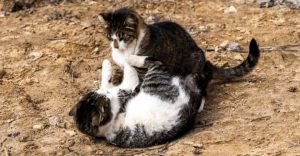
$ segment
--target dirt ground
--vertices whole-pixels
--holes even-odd
[[[170,0],[140,1],[131,0],[103,1],[98,0],[73,3],[64,3],[57,5],[49,5],[36,7],[9,14],[8,16],[0,16],[0,155],[137,155],[237,155],[241,156],[264,155],[300,155],[300,67],[300,10],[291,10],[285,7],[259,8],[254,3],[241,0],[230,1],[206,0],[174,1]],[[119,148],[109,144],[102,140],[93,140],[80,133],[75,129],[72,119],[68,115],[69,110],[83,94],[90,90],[96,89],[99,84],[99,69],[104,58],[110,58],[110,50],[104,34],[104,27],[97,19],[97,14],[104,11],[116,9],[125,6],[134,7],[144,18],[149,23],[157,21],[172,20],[182,25],[189,31],[200,47],[204,49],[215,49],[226,40],[239,42],[245,51],[244,53],[218,51],[206,52],[208,59],[221,66],[232,66],[238,64],[247,55],[248,45],[251,38],[255,37],[263,50],[260,61],[256,69],[249,75],[234,83],[213,82],[208,88],[209,97],[203,112],[199,113],[194,129],[182,137],[167,144],[143,149],[129,149]],[[223,13],[231,4],[237,9],[237,13]]]

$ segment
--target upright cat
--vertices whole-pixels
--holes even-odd
[[[250,72],[257,63],[259,58],[259,50],[255,40],[253,39],[250,45],[249,56],[244,62],[236,67],[225,69],[216,67],[213,64],[206,60],[204,53],[197,45],[187,31],[179,25],[173,22],[168,21],[151,24],[150,25],[146,24],[140,15],[132,9],[126,8],[122,8],[112,12],[100,13],[99,15],[100,20],[105,22],[107,26],[106,30],[106,34],[112,49],[112,57],[115,63],[122,68],[123,68],[125,60],[125,54],[131,54],[143,56],[150,56],[160,61],[165,64],[171,74],[173,74],[185,76],[191,73],[202,73],[204,68],[209,69],[212,76],[217,75],[224,78],[239,77],[245,75]],[[137,68],[140,78],[143,78],[145,70],[140,70]]]
[[[111,77],[111,65],[106,59],[103,63],[102,70],[102,80],[101,89],[87,94],[73,107],[69,114],[73,117],[77,127],[80,131],[94,137],[104,137],[111,143],[123,147],[145,147],[159,144],[167,142],[181,135],[193,126],[194,120],[197,114],[197,110],[203,97],[203,92],[197,87],[202,80],[197,74],[190,74],[184,77],[171,75],[163,64],[148,57],[133,55],[125,59],[130,65],[124,62],[124,78],[122,82],[119,86],[114,86],[108,81]],[[140,83],[136,70],[132,66],[143,68],[148,68],[138,94],[134,92],[135,87]]]

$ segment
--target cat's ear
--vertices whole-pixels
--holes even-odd
[[[70,116],[75,116],[76,110],[76,106],[75,106],[70,110],[69,115]]]
[[[103,23],[107,24],[111,22],[112,17],[112,13],[110,12],[104,12],[106,13],[101,13],[98,15],[98,19],[99,19],[101,23]]]
[[[125,22],[127,23],[125,24],[132,25],[138,25],[138,19],[137,15],[133,14],[129,14],[126,18]]]

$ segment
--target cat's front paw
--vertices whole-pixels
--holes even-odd
[[[126,54],[125,56],[125,60],[127,63],[128,64],[131,66],[138,67],[144,67],[144,63],[146,58],[148,57],[146,56],[142,56],[134,55]]]
[[[102,82],[104,81],[108,81],[107,82],[111,79],[112,75],[112,69],[111,62],[109,60],[105,59],[104,61],[103,59],[102,66]]]

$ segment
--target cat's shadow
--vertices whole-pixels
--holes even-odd
[[[237,79],[239,80],[223,81],[213,81],[208,85],[207,94],[208,94],[203,111],[199,112],[196,118],[194,127],[193,132],[199,132],[213,126],[214,123],[224,115],[222,112],[222,102],[228,100],[231,96],[225,93],[228,92],[228,87],[224,87],[224,84],[242,83],[250,80],[242,79]]]

